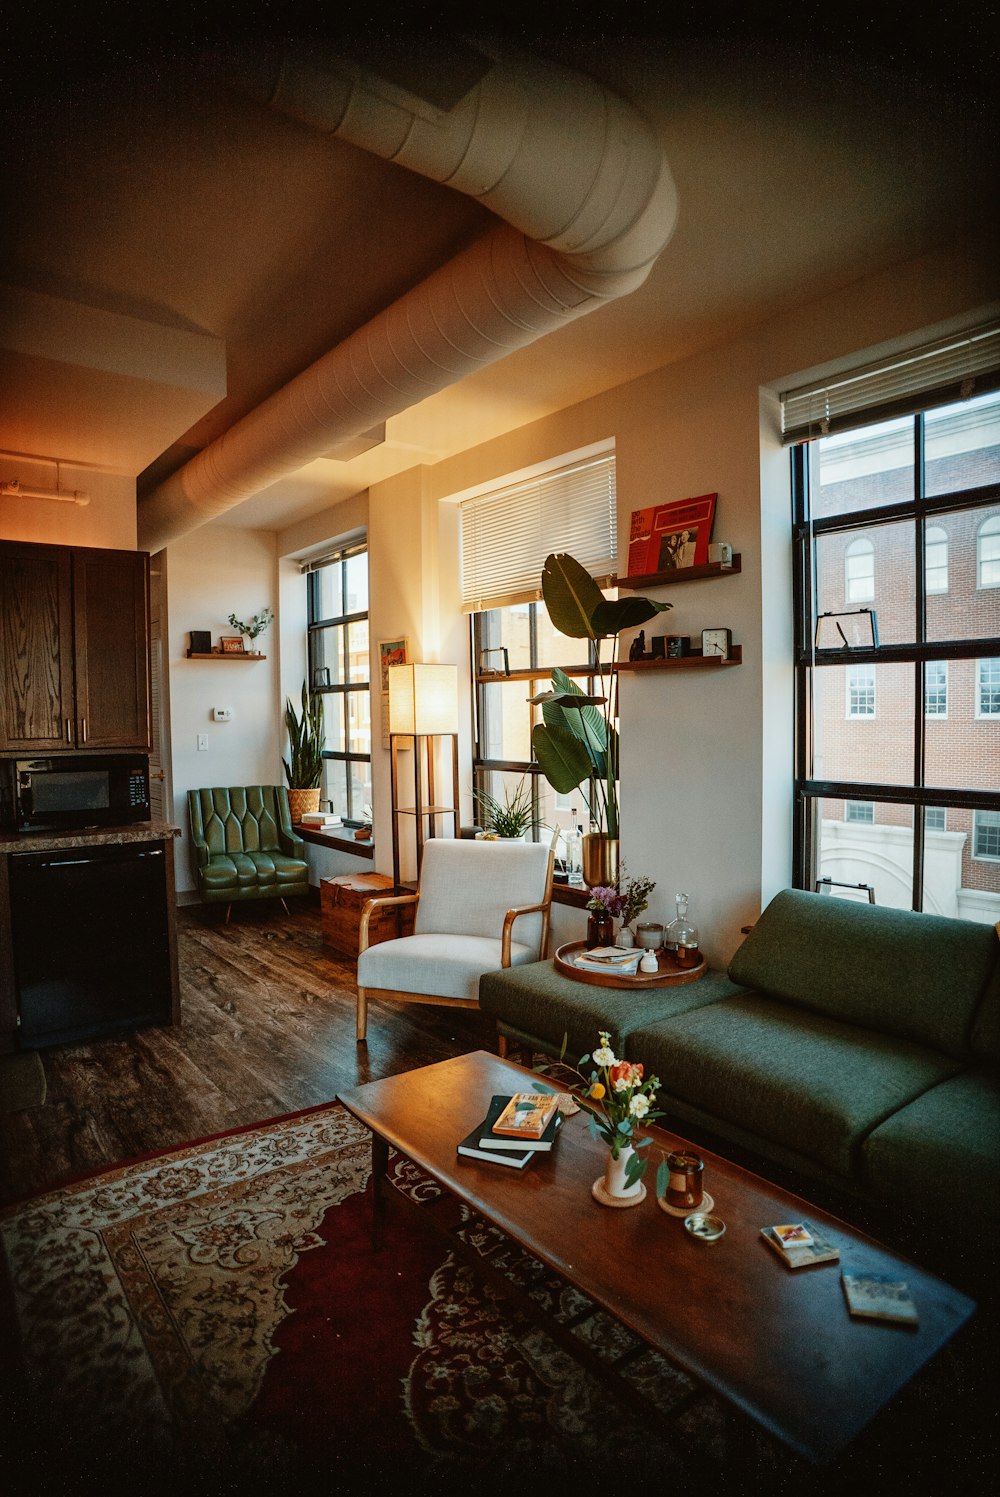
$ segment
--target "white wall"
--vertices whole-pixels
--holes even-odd
[[[18,479],[24,486],[57,487],[63,490],[78,490],[89,494],[90,502],[85,506],[50,500],[0,497],[0,538],[41,543],[133,550],[136,546],[135,480],[125,476],[60,462],[58,472],[53,462],[0,457],[0,480]]]
[[[213,640],[235,633],[227,621],[231,612],[244,621],[267,606],[277,610],[276,542],[273,533],[222,526],[205,526],[169,546],[167,659],[170,672],[170,717],[173,773],[174,821],[183,833],[177,852],[177,888],[193,889],[186,794],[190,788],[282,782],[281,754],[284,743],[278,634],[273,625],[256,643],[267,659],[256,661],[218,659],[203,661],[187,659],[190,629],[210,630]],[[215,706],[231,708],[231,721],[217,724],[211,717]],[[197,750],[197,735],[206,734],[207,750]]]

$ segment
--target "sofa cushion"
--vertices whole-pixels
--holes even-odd
[[[864,1141],[862,1160],[866,1182],[887,1202],[904,1204],[919,1202],[921,1216],[935,1216],[942,1227],[949,1224],[956,1255],[961,1258],[966,1234],[989,1233],[993,1239],[1000,1230],[1000,1085],[996,1073],[969,1071],[938,1083],[888,1118]],[[973,1246],[965,1241],[965,1252]]]
[[[617,1054],[627,1047],[628,1036],[636,1028],[741,991],[721,973],[709,973],[696,982],[668,987],[650,986],[622,989],[581,983],[557,971],[550,960],[519,968],[517,972],[501,971],[485,975],[480,983],[479,1006],[506,1028],[527,1039],[540,1041],[549,1052],[557,1055],[567,1035],[566,1059],[571,1065],[597,1045],[599,1031],[608,1031]]]
[[[974,1012],[994,967],[996,937],[991,927],[948,918],[878,907],[796,890],[784,890],[771,901],[732,960],[728,974],[737,983],[813,1011],[922,1044],[958,1058],[967,1058]]]
[[[501,964],[501,939],[470,935],[424,933],[378,943],[361,953],[358,960],[358,986],[366,988],[385,989],[473,1000],[477,998],[482,973]],[[511,961],[514,965],[533,962],[536,952],[530,947],[511,941]]]
[[[628,1058],[641,1062],[662,1080],[662,1100],[674,1096],[740,1126],[744,1131],[798,1152],[848,1180],[856,1174],[855,1153],[864,1137],[905,1103],[958,1071],[958,1064],[924,1047],[868,1031],[755,994],[745,994],[701,1008],[632,1034]]]

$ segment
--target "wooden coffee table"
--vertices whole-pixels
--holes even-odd
[[[728,1230],[714,1244],[700,1242],[657,1206],[653,1188],[639,1207],[610,1211],[593,1200],[590,1186],[603,1171],[604,1150],[590,1138],[584,1113],[565,1119],[556,1147],[520,1172],[456,1155],[456,1144],[482,1119],[491,1094],[531,1089],[532,1072],[480,1051],[341,1092],[340,1100],[373,1133],[374,1229],[378,1240],[389,1198],[404,1200],[387,1178],[389,1148],[396,1150],[727,1404],[813,1464],[824,1465],[840,1455],[868,1423],[972,1316],[976,1305],[964,1295],[844,1223],[719,1156],[698,1147],[705,1164],[705,1186]],[[840,1270],[894,1274],[908,1282],[920,1314],[917,1329],[850,1318],[840,1283]],[[813,1222],[840,1247],[841,1263],[788,1271],[759,1235],[761,1226],[804,1219]],[[652,1127],[654,1164],[656,1144],[674,1149],[683,1139]]]

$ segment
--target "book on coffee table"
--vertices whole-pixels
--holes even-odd
[[[873,1319],[917,1326],[918,1322],[917,1309],[906,1282],[888,1275],[851,1273],[844,1271],[840,1276],[850,1314],[860,1318]]]
[[[481,1147],[512,1151],[531,1150],[537,1152],[547,1152],[551,1150],[557,1132],[562,1122],[563,1113],[557,1107],[539,1138],[517,1138],[500,1134],[495,1131],[495,1123],[511,1100],[509,1096],[495,1095],[492,1099],[488,1113],[481,1127],[479,1139]]]
[[[760,1228],[762,1237],[789,1268],[794,1269],[830,1262],[839,1261],[839,1249],[821,1234],[813,1225],[799,1224],[800,1231],[804,1231],[809,1240],[804,1242],[801,1236],[784,1246],[777,1226],[768,1226]]]
[[[479,1160],[485,1160],[520,1169],[525,1167],[535,1156],[536,1150],[522,1146],[515,1140],[506,1139],[502,1140],[492,1133],[492,1126],[511,1099],[511,1094],[493,1095],[486,1117],[457,1145],[457,1154]]]
[[[491,1126],[494,1134],[516,1140],[518,1145],[529,1140],[540,1140],[558,1111],[558,1100],[554,1092],[524,1092],[511,1095]]]

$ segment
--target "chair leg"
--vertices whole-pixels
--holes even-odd
[[[286,915],[289,915],[290,913],[288,906],[284,898],[279,896],[281,904]]]
[[[357,992],[357,1043],[366,1042],[367,1020],[367,994],[364,988],[358,987]]]
[[[232,903],[227,904],[225,919],[225,924],[228,925],[230,921],[231,912],[232,908]]]
[[[503,1059],[508,1057],[509,1043],[508,1036],[502,1033],[498,1033],[498,1056]]]

